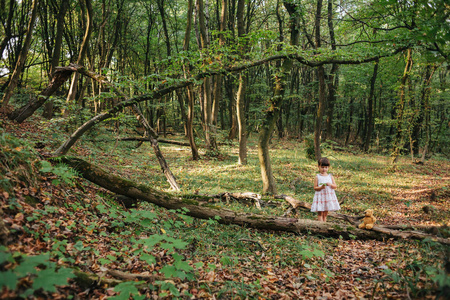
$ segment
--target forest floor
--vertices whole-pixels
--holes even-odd
[[[9,231],[5,242],[7,247],[0,247],[0,299],[12,299],[32,295],[38,299],[152,299],[442,299],[450,294],[449,248],[431,241],[393,240],[375,241],[347,240],[258,230],[231,225],[223,225],[214,220],[199,220],[188,217],[181,211],[170,211],[148,204],[139,204],[137,208],[126,209],[115,203],[113,194],[78,177],[70,169],[56,162],[51,165],[41,162],[69,136],[63,123],[45,121],[35,117],[19,126],[0,116],[0,139],[1,157],[0,200],[1,216]],[[341,212],[358,216],[367,208],[374,209],[378,224],[389,225],[403,224],[409,225],[450,226],[450,163],[444,158],[435,155],[423,165],[412,164],[409,157],[402,157],[395,167],[390,166],[388,155],[363,154],[352,148],[336,150],[332,141],[324,144],[324,154],[332,160],[331,170],[338,185],[338,196],[345,199]],[[237,143],[221,146],[221,156],[217,158],[203,156],[200,161],[191,161],[189,148],[161,143],[161,149],[184,193],[215,194],[223,192],[259,192],[262,188],[255,142],[250,136],[248,166],[237,165]],[[114,129],[112,122],[110,127],[103,127],[87,135],[74,146],[70,153],[123,177],[165,191],[170,190],[150,146],[145,143],[138,148],[134,142],[121,142],[116,138],[131,135],[130,131]],[[312,183],[317,170],[316,164],[305,156],[304,144],[296,140],[274,140],[271,146],[271,159],[279,192],[303,201],[311,201],[313,194]],[[219,203],[231,209],[270,215],[281,215],[287,210],[288,204],[260,209],[240,204]],[[73,268],[98,277],[96,281],[69,277]],[[307,211],[297,211],[297,218],[315,219],[315,215]]]

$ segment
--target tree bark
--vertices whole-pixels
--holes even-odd
[[[195,195],[185,196],[175,196],[152,188],[152,187],[141,184],[137,184],[133,182],[114,175],[106,171],[79,158],[64,157],[60,160],[73,168],[82,176],[86,179],[98,185],[115,193],[147,202],[169,209],[176,209],[187,208],[186,214],[193,217],[204,219],[218,219],[218,222],[224,224],[234,224],[258,229],[293,232],[299,234],[315,234],[327,237],[338,237],[348,239],[356,238],[361,239],[376,239],[380,240],[388,238],[406,238],[423,239],[423,236],[414,232],[408,233],[401,232],[397,234],[395,231],[381,228],[377,231],[373,230],[362,230],[353,225],[351,226],[327,222],[321,222],[314,220],[290,218],[274,216],[266,216],[248,213],[241,213],[218,207],[208,202],[209,198],[204,196]],[[438,242],[446,244],[450,244],[450,239],[438,238],[433,238]]]
[[[277,191],[270,160],[269,149],[269,144],[270,138],[273,132],[280,113],[280,108],[283,98],[283,83],[285,72],[291,68],[292,64],[291,60],[285,60],[278,75],[275,80],[274,94],[271,100],[265,117],[263,121],[258,141],[258,154],[263,184],[263,194],[276,194]]]
[[[219,108],[223,99],[222,87],[223,79],[223,74],[218,74],[213,77],[214,81],[213,90],[212,116],[212,122],[217,128],[218,124],[218,118]],[[221,0],[221,8],[220,19],[218,20],[219,32],[220,30],[219,37],[219,45],[224,48],[226,41],[224,34],[228,20],[228,0]],[[219,52],[222,53],[222,51]]]
[[[374,127],[374,103],[375,85],[376,77],[377,79],[379,61],[376,61],[374,65],[373,74],[370,83],[370,89],[368,99],[368,104],[367,113],[368,117],[367,124],[366,134],[363,148],[366,153],[369,149]]]
[[[326,128],[326,139],[331,139],[333,136],[333,121],[334,105],[336,101],[336,92],[339,80],[338,79],[338,64],[332,64],[327,85],[328,87],[327,107]],[[328,11],[327,15],[328,19],[328,25],[330,38],[331,48],[334,51],[336,51],[336,43],[334,30],[333,17],[333,0],[328,0]]]
[[[238,164],[243,165],[247,165],[247,123],[245,115],[245,102],[246,80],[247,80],[245,72],[240,74],[239,79],[239,85],[236,97],[236,117],[238,129],[239,147],[239,153]],[[242,58],[244,56],[247,47],[245,41],[242,40],[246,33],[245,28],[244,12],[245,13],[245,0],[238,0],[236,15],[237,19],[237,25],[239,49],[239,54]]]
[[[194,104],[195,100],[194,93],[191,86],[187,86],[186,90],[188,101],[188,110],[186,118],[186,131],[189,142],[191,147],[192,159],[195,161],[200,159],[200,157],[194,136],[193,124],[194,120]],[[194,6],[193,0],[189,0],[188,3],[187,18],[187,22],[185,34],[183,42],[183,50],[188,52],[189,48],[190,35],[192,24],[192,18]],[[188,62],[183,66],[184,70],[184,76],[186,80],[190,74],[190,66]]]
[[[7,106],[11,97],[13,94],[14,90],[18,84],[20,76],[23,70],[27,57],[29,48],[31,44],[32,36],[34,25],[37,15],[39,3],[39,0],[34,0],[32,6],[31,10],[31,14],[27,28],[26,38],[25,39],[24,44],[21,50],[13,72],[11,78],[2,98],[0,110],[7,110]]]
[[[403,133],[404,113],[405,105],[407,100],[406,91],[405,92],[407,82],[409,77],[409,73],[412,67],[412,49],[407,49],[406,58],[406,62],[404,72],[402,77],[400,86],[399,99],[396,106],[397,119],[396,122],[396,135],[393,143],[392,158],[392,164],[396,163],[399,156],[400,156],[403,145]]]
[[[239,136],[238,135],[239,141],[239,152],[238,165],[247,165],[247,126],[245,115],[245,100],[246,80],[246,75],[241,73],[239,77],[239,84],[238,91],[236,97],[236,111],[237,121]]]
[[[436,235],[440,233],[441,229],[443,231],[448,228],[444,226],[439,227],[431,226],[410,226],[404,225],[390,226],[376,225],[371,229],[382,234],[386,234],[393,237],[405,239],[417,239],[422,240],[428,238],[439,242],[443,244],[450,244],[450,239],[446,238],[436,237]],[[311,203],[300,201],[292,197],[284,195],[279,195],[274,197],[286,200],[294,209],[301,208],[301,209],[310,211],[311,207]],[[364,218],[364,216],[357,217],[339,213],[335,212],[329,212],[328,216],[336,219],[343,220],[348,222],[356,227],[362,222],[360,220]],[[432,232],[431,234],[423,232],[422,231]]]
[[[38,108],[42,106],[51,95],[62,85],[69,79],[73,72],[74,71],[70,68],[62,68],[56,69],[54,73],[51,81],[47,88],[42,91],[37,97],[33,97],[27,104],[19,108],[12,112],[9,116],[10,119],[20,123],[24,121],[34,113]]]
[[[64,31],[64,18],[70,2],[65,0],[61,0],[58,13],[56,22],[57,22],[56,28],[55,43],[53,49],[50,68],[49,74],[50,78],[50,82],[53,78],[53,74],[56,68],[59,64],[60,57],[61,53],[62,40]],[[51,119],[53,114],[53,101],[46,101],[43,116],[48,119]]]
[[[317,74],[319,83],[318,102],[316,121],[314,131],[314,144],[315,156],[316,160],[321,159],[321,151],[320,147],[321,141],[321,137],[322,121],[325,109],[326,93],[325,75],[325,71],[323,66],[317,66]],[[320,29],[322,5],[322,0],[317,0],[317,6],[315,20],[315,48],[318,49],[321,47],[321,36]]]
[[[0,44],[0,58],[3,57],[3,53],[6,47],[13,36],[12,35],[12,21],[14,14],[14,9],[16,2],[16,0],[11,0],[9,1],[9,5],[8,16],[6,21],[6,25],[4,28],[4,36]],[[2,8],[5,9],[6,7]]]
[[[204,124],[203,124],[205,135],[205,139],[207,151],[212,155],[218,154],[218,147],[216,141],[216,131],[215,127],[213,123],[212,96],[212,83],[211,76],[209,76],[203,80],[203,91],[201,99],[202,99],[203,119]],[[209,47],[209,42],[206,23],[205,8],[203,0],[197,0],[197,9],[199,29],[199,46],[201,50],[205,49]]]
[[[80,49],[76,64],[81,64],[86,56],[88,45],[89,47],[89,41],[92,30],[93,22],[93,13],[91,0],[79,0],[84,2],[86,9],[87,16],[86,23],[86,27],[85,32],[82,43]],[[72,81],[66,101],[68,103],[72,102],[75,99],[77,91],[77,87],[79,79],[79,73],[75,72],[73,75]],[[67,111],[63,113],[67,114]]]
[[[414,154],[419,154],[419,145],[420,133],[421,131],[425,133],[426,138],[424,149],[427,147],[427,135],[428,137],[427,130],[427,117],[429,113],[429,101],[431,88],[430,84],[432,79],[435,72],[439,66],[435,64],[433,65],[428,63],[425,68],[422,84],[420,96],[420,105],[418,109],[416,122],[414,124],[412,131],[413,144]]]

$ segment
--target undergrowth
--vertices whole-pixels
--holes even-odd
[[[186,209],[168,211],[147,203],[140,203],[136,208],[126,209],[114,201],[115,195],[82,180],[76,172],[55,160],[48,161],[42,158],[36,148],[50,151],[54,144],[51,136],[41,141],[20,139],[1,131],[1,176],[0,180],[2,217],[9,232],[0,251],[0,286],[4,297],[65,297],[98,298],[108,294],[112,299],[179,298],[208,298],[214,296],[220,299],[266,298],[275,290],[292,296],[301,291],[314,290],[319,286],[347,280],[349,265],[357,260],[355,255],[347,261],[335,252],[352,244],[340,239],[327,239],[314,236],[256,230],[240,226],[219,224],[219,219],[199,220],[186,215]],[[325,153],[332,161],[332,172],[338,184],[338,197],[345,198],[342,212],[357,215],[370,206],[380,214],[388,214],[389,207],[400,204],[404,219],[416,219],[419,207],[414,207],[408,193],[396,195],[399,190],[413,190],[418,183],[418,177],[427,172],[427,168],[403,163],[401,176],[386,169],[387,157],[349,154],[326,148]],[[360,258],[378,273],[367,285],[374,297],[390,297],[396,293],[416,297],[445,295],[450,285],[448,274],[442,264],[448,249],[431,241],[415,242],[390,242],[386,246],[395,248],[396,253],[377,252],[373,262]],[[197,162],[190,159],[188,150],[179,146],[159,145],[185,194],[216,194],[222,192],[258,192],[261,186],[255,143],[249,143],[249,164],[244,166],[237,165],[237,148],[232,145],[221,146],[222,159],[205,159]],[[123,142],[109,142],[116,133],[100,127],[99,133],[78,144],[73,151],[86,159],[126,178],[163,190],[168,190],[168,186],[149,144],[144,144],[139,147]],[[272,152],[272,160],[279,193],[293,196],[302,201],[311,201],[313,196],[312,181],[317,170],[315,163],[306,157],[304,145],[291,141],[282,141],[284,146]],[[86,274],[108,275],[110,270],[124,270],[128,272],[154,276],[152,280],[141,278],[103,283],[84,282],[75,269]],[[249,205],[220,202],[216,204],[236,211],[282,216],[288,205],[258,209]],[[448,201],[448,193],[443,174],[427,174],[438,182],[432,187],[435,206]],[[437,224],[444,224],[449,212],[444,210],[428,217]],[[314,219],[315,215],[306,211],[299,211],[297,217]],[[354,271],[360,282],[368,279]],[[354,242],[356,247],[364,244]]]

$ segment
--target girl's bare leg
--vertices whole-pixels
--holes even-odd
[[[323,216],[323,212],[318,212],[318,221],[324,222],[322,221],[324,221]]]
[[[322,216],[323,222],[327,222],[327,219],[328,211],[324,211],[323,213],[322,211]]]

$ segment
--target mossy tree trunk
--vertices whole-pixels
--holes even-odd
[[[63,157],[62,162],[77,170],[81,176],[94,183],[117,194],[147,202],[169,209],[178,209],[185,208],[188,210],[186,214],[195,218],[208,219],[218,219],[218,222],[224,224],[234,224],[258,229],[293,232],[299,234],[310,234],[319,235],[327,237],[341,237],[347,239],[357,238],[360,239],[384,239],[389,237],[400,238],[412,238],[423,239],[424,237],[414,232],[411,233],[401,232],[395,235],[395,231],[382,228],[377,231],[362,230],[357,228],[355,224],[345,225],[306,219],[301,219],[273,216],[266,216],[249,213],[242,213],[223,208],[210,203],[210,196],[190,195],[179,196],[157,190],[147,185],[139,184],[133,182],[114,175],[104,170],[81,159],[68,157]],[[450,239],[436,238],[438,242],[450,244]]]
[[[396,112],[397,116],[396,123],[396,135],[393,143],[392,156],[392,164],[396,163],[399,156],[400,156],[403,145],[404,133],[403,134],[405,105],[408,100],[407,98],[406,85],[408,81],[413,62],[412,57],[412,49],[407,49],[406,54],[406,60],[404,72],[402,77],[400,86],[399,91],[399,99],[396,105]]]

